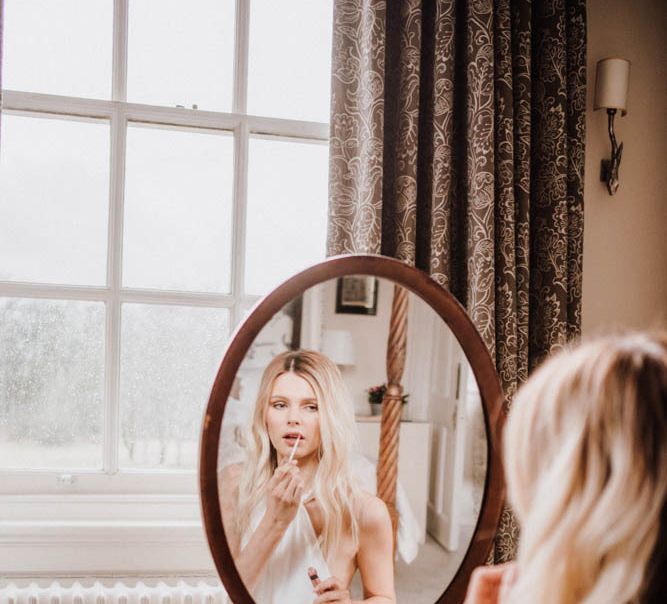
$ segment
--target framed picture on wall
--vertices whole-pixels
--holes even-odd
[[[348,275],[338,279],[337,283],[336,302],[336,313],[343,314],[353,314],[376,315],[377,311],[378,281],[376,277],[364,275]]]

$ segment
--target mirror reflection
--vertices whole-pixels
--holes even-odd
[[[240,574],[257,603],[317,601],[318,592],[349,592],[352,600],[384,595],[388,602],[433,602],[440,596],[457,571],[469,545],[481,506],[486,470],[486,439],[480,395],[471,368],[454,334],[433,310],[417,296],[408,292],[402,323],[397,324],[393,282],[375,277],[351,275],[312,287],[272,317],[255,339],[238,371],[224,412],[219,453],[219,493],[224,527]],[[384,392],[389,381],[387,357],[401,357],[400,345],[405,359],[400,363],[401,419],[397,426],[398,452],[395,470],[395,495],[386,506],[385,484],[392,481],[392,465],[387,466],[388,451],[380,446]],[[407,327],[405,339],[395,337],[401,326]]]

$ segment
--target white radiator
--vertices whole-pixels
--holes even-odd
[[[42,587],[33,582],[22,588],[12,583],[0,589],[0,604],[226,604],[229,600],[222,586],[199,582],[190,585],[182,580],[172,585],[160,582],[152,586],[139,582],[135,584],[116,583],[112,586],[106,586],[98,581],[87,587],[78,582],[68,585],[55,582],[48,586]]]

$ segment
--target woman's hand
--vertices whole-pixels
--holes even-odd
[[[273,522],[285,527],[289,525],[296,515],[301,500],[304,484],[295,460],[291,462],[286,461],[276,468],[267,488],[268,497],[267,506],[267,513]]]
[[[333,602],[343,604],[351,604],[350,593],[348,589],[343,584],[341,580],[333,576],[332,576],[327,579],[319,582],[313,591],[317,594],[317,598],[313,602],[313,604],[320,604]]]
[[[504,604],[507,600],[507,594],[514,580],[516,571],[516,567],[515,563],[508,563],[503,565],[478,567],[472,573],[464,604]]]

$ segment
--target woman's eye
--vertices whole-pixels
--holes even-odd
[[[277,409],[281,409],[286,407],[286,405],[285,403],[280,401],[277,401],[272,403],[272,406]]]
[[[312,412],[317,412],[318,410],[318,406],[313,404],[314,405],[308,405],[307,404],[306,409]]]

